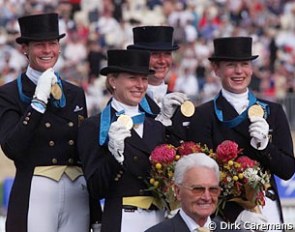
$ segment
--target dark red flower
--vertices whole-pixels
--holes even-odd
[[[234,142],[229,140],[226,140],[217,146],[216,153],[216,157],[218,162],[226,163],[227,162],[230,160],[235,159],[238,155],[240,151],[238,148],[238,144]]]
[[[240,170],[241,171],[245,170],[247,168],[251,168],[257,165],[257,162],[254,160],[253,160],[246,156],[241,156],[237,158],[236,161],[237,162],[241,165]]]
[[[172,163],[175,159],[176,153],[176,149],[173,145],[167,144],[163,144],[158,146],[151,152],[150,159],[153,164],[159,163],[163,164],[167,164]]]
[[[202,152],[202,147],[198,144],[194,142],[190,141],[186,142],[183,142],[177,149],[178,154],[181,156],[189,155],[189,154],[193,153],[197,153]]]

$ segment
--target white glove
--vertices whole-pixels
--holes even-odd
[[[265,119],[261,117],[253,116],[254,117],[250,117],[250,119],[251,123],[249,127],[249,131],[250,135],[252,138],[250,142],[251,146],[255,148],[256,149],[261,150],[265,149],[268,144],[269,140],[268,134],[269,132],[269,126]]]
[[[155,120],[159,121],[165,126],[170,126],[173,124],[172,123],[171,119],[177,108],[179,106],[185,101],[189,99],[188,98],[185,94],[178,92],[173,92],[175,93],[170,93],[164,96],[163,100],[162,101],[162,105],[161,110],[157,117],[156,116]]]
[[[34,97],[40,100],[46,104],[48,103],[48,100],[50,96],[51,86],[55,83],[57,82],[57,78],[55,74],[54,75],[54,71],[51,67],[44,72],[42,74],[39,78],[37,84],[35,91]]]
[[[119,121],[116,121],[111,124],[108,134],[109,137],[108,148],[111,153],[117,161],[121,164],[123,164],[124,158],[123,152],[124,152],[124,139],[131,136],[131,131],[126,128],[126,126]]]
[[[250,223],[251,225],[255,224],[257,225],[262,224],[266,224],[267,222],[267,220],[265,216],[259,213],[252,212],[248,210],[243,210],[238,216],[235,222],[235,223],[240,224],[243,226],[246,222],[249,228]],[[260,230],[250,230],[253,231],[260,231]],[[259,228],[259,226],[256,227]],[[262,226],[261,228],[263,228]]]

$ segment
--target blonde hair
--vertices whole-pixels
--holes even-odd
[[[107,77],[105,83],[106,89],[112,94],[114,93],[114,89],[112,85],[111,85],[109,80],[110,80],[111,77],[116,78],[119,76],[119,73],[111,73],[107,74]]]

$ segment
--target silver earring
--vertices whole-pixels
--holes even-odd
[[[116,89],[115,85],[114,87],[113,85],[113,89]]]
[[[27,53],[25,52],[22,54],[27,55]]]

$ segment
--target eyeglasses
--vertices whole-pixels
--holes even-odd
[[[221,190],[219,186],[215,186],[207,187],[195,185],[191,186],[187,186],[182,184],[181,186],[184,187],[184,188],[189,190],[194,194],[198,196],[203,196],[201,195],[205,194],[206,190],[207,189],[212,197],[216,197],[220,194],[220,190]]]

